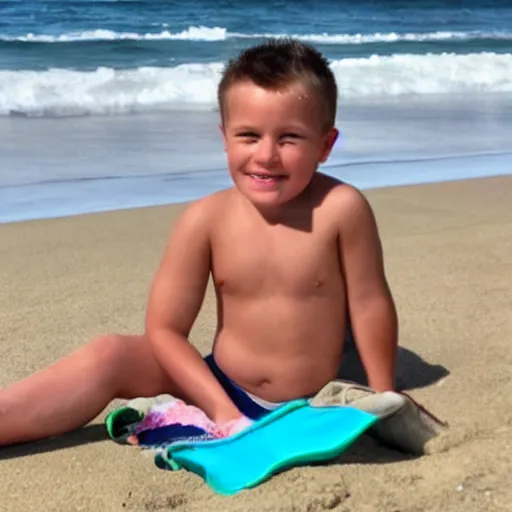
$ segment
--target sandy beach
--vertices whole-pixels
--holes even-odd
[[[83,430],[54,440],[0,450],[0,510],[88,511],[157,510],[197,511],[370,511],[391,512],[512,510],[510,470],[512,466],[512,352],[510,348],[512,329],[512,176],[367,191],[367,195],[375,209],[384,244],[388,274],[399,310],[401,331],[399,379],[412,396],[450,424],[450,433],[434,453],[420,457],[407,456],[364,438],[330,465],[291,469],[254,489],[229,498],[217,496],[198,477],[187,472],[170,473],[155,468],[152,459],[133,447],[120,446],[107,439],[102,423],[104,414]],[[140,332],[143,327],[146,296],[168,232],[183,206],[167,206],[0,225],[0,388],[54,361],[98,334],[110,332]],[[204,353],[209,352],[215,327],[215,302],[210,288],[191,340]]]

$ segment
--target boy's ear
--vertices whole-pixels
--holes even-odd
[[[218,126],[222,136],[223,141],[224,151],[227,151],[226,138],[225,131],[222,123],[221,122]]]
[[[339,136],[339,131],[334,127],[329,130],[325,136],[323,152],[321,157],[320,162],[323,163],[327,160]]]

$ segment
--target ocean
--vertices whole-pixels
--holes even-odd
[[[337,123],[342,135],[323,171],[363,188],[379,187],[507,174],[512,173],[512,0],[451,2],[438,0],[398,1],[299,0],[261,1],[197,0],[193,2],[153,0],[0,0],[0,223],[191,200],[230,184],[217,121],[216,88],[224,63],[242,49],[271,37],[293,36],[312,43],[327,56],[338,81],[340,95]]]

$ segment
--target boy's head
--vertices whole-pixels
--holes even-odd
[[[337,98],[338,94],[336,80],[324,56],[311,46],[292,39],[271,40],[267,42],[250,48],[244,51],[235,59],[229,61],[218,87],[218,100],[223,124],[227,114],[226,96],[230,88],[234,85],[241,82],[251,82],[264,89],[271,91],[282,91],[294,84],[300,84],[313,94],[321,106],[322,124],[327,131],[334,126],[337,107]]]
[[[222,122],[222,129],[230,173],[237,189],[259,208],[272,209],[282,206],[299,197],[311,181],[319,164],[325,161],[329,155],[337,136],[337,131],[334,127],[337,103],[337,89],[335,79],[325,59],[313,48],[293,40],[272,41],[243,51],[238,58],[229,62],[219,86],[218,91]]]

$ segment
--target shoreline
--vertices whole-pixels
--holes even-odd
[[[230,185],[216,111],[181,111],[148,113],[137,115],[55,119],[0,119],[0,223],[149,206],[189,201]],[[511,174],[512,164],[510,145],[512,126],[508,113],[512,107],[512,94],[483,94],[470,96],[449,95],[429,97],[383,98],[341,102],[336,123],[341,134],[328,160],[319,170],[350,183],[363,190],[400,185],[439,182]]]
[[[0,218],[0,226],[19,223],[59,219],[62,218],[86,216],[86,215],[128,211],[158,207],[181,206],[198,199],[204,195],[197,195],[196,197],[186,198],[179,200],[137,204],[122,206],[122,205],[105,208],[82,210],[77,210],[74,212],[57,215],[50,215],[30,216],[5,221]],[[419,187],[427,185],[431,185],[498,178],[506,178],[512,175],[512,171],[506,171],[503,173],[489,174],[455,178],[451,178],[420,181],[408,181],[406,180],[401,183],[394,183],[377,186],[361,187],[357,187],[364,193],[381,190],[397,188],[412,187]],[[355,162],[343,166],[342,169],[349,167],[356,167],[359,165],[366,165]],[[396,164],[396,162],[388,162],[384,161],[379,164],[387,166]],[[509,158],[511,154],[507,153],[501,153],[497,156],[505,156]],[[456,156],[443,158],[443,160],[460,158]],[[322,172],[338,177],[333,174],[328,173],[328,169]],[[216,188],[208,193],[215,192],[221,188]],[[343,180],[350,184],[355,184],[348,180]],[[411,162],[407,160],[402,163],[408,163]],[[483,158],[490,155],[482,155]],[[25,186],[19,186],[22,190]],[[418,159],[411,161],[418,162]],[[425,160],[426,163],[432,160]]]

